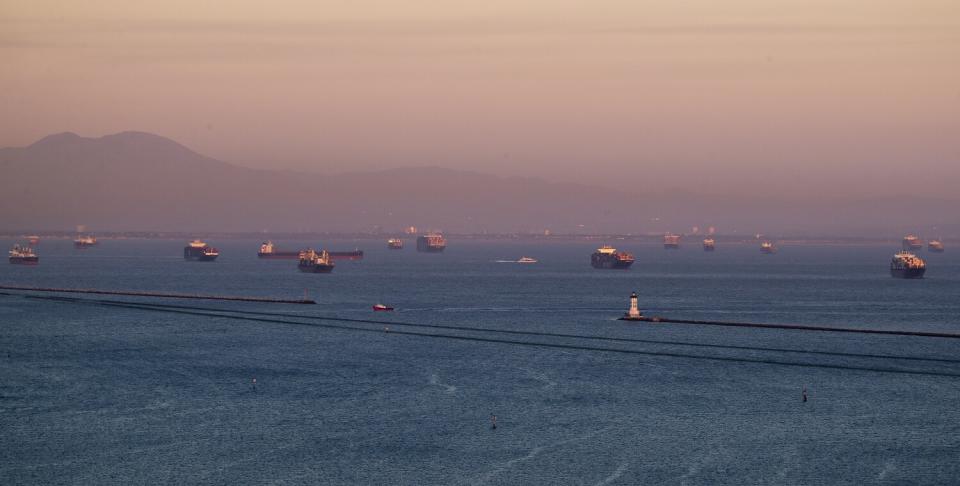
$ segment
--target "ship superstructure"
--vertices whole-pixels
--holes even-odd
[[[447,243],[445,238],[440,233],[430,233],[428,234],[419,236],[417,239],[417,252],[443,252]]]
[[[772,254],[776,252],[776,248],[773,242],[769,241],[762,241],[760,248],[761,252],[765,254]]]
[[[28,246],[23,246],[16,243],[8,253],[9,255],[8,262],[14,264],[35,265],[39,263],[39,258],[34,249]]]
[[[91,235],[83,236],[78,236],[74,241],[74,247],[78,249],[83,249],[98,245],[97,239]]]
[[[902,240],[902,249],[908,251],[914,251],[922,249],[923,244],[922,240],[917,236],[913,234],[907,234]]]
[[[318,252],[312,249],[300,251],[298,267],[301,272],[312,273],[331,273],[335,265],[331,259],[328,251],[322,250]]]
[[[666,233],[663,238],[663,245],[665,249],[679,249],[680,243],[681,235],[671,234],[673,233]]]
[[[603,269],[628,269],[634,262],[634,256],[626,252],[618,252],[615,248],[605,245],[595,251],[591,256],[591,264],[594,268]]]
[[[403,239],[399,238],[390,238],[387,242],[388,248],[392,250],[398,250],[403,249],[404,243]]]
[[[891,276],[898,278],[914,279],[918,278],[922,278],[926,270],[926,265],[924,260],[913,253],[904,250],[896,253],[891,261],[890,268]]]
[[[184,247],[183,252],[184,259],[190,261],[214,261],[219,255],[219,251],[215,248],[209,246],[204,242],[200,240],[192,240]]]

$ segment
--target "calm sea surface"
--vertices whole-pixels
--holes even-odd
[[[601,242],[452,241],[444,254],[415,253],[411,239],[403,251],[389,251],[381,240],[279,241],[282,249],[313,245],[367,251],[362,262],[339,262],[332,275],[301,274],[292,260],[257,260],[258,240],[209,241],[222,251],[216,263],[182,261],[182,241],[105,240],[89,250],[74,250],[69,240],[42,240],[39,267],[0,264],[0,284],[158,291],[316,299],[314,306],[68,295],[88,302],[62,302],[0,294],[0,484],[947,484],[960,482],[960,339],[621,322],[630,292],[636,290],[646,313],[665,317],[960,333],[960,247],[940,254],[921,253],[928,263],[927,279],[911,281],[890,278],[887,268],[894,246],[783,246],[776,255],[762,255],[756,246],[720,244],[711,254],[690,243],[676,252],[636,242],[611,242],[637,256],[629,271],[592,270],[588,256]],[[93,300],[162,304],[148,309],[94,304]],[[540,259],[533,266],[495,262],[523,256]],[[394,313],[372,313],[370,306],[380,301],[398,307]]]

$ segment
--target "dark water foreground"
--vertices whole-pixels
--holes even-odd
[[[149,307],[0,296],[0,477],[2,484],[639,484],[948,484],[960,481],[960,341],[952,339],[616,322],[631,290],[637,290],[648,313],[684,318],[960,333],[960,253],[924,254],[931,268],[923,281],[890,279],[885,268],[894,249],[879,247],[784,247],[777,255],[762,255],[753,247],[721,247],[712,255],[691,246],[669,253],[655,246],[623,247],[638,255],[634,269],[622,273],[589,268],[590,244],[455,243],[441,256],[387,251],[381,242],[337,242],[337,248],[363,247],[368,255],[362,263],[340,263],[331,275],[301,275],[290,261],[257,261],[254,241],[215,242],[224,255],[215,263],[184,262],[178,257],[182,241],[104,241],[99,248],[75,252],[66,241],[43,241],[40,267],[0,266],[0,284],[144,290],[301,298],[305,290],[319,305],[304,306],[70,295],[84,299],[161,304]],[[535,266],[493,262],[525,255],[541,259]],[[372,313],[369,306],[381,300],[398,307],[397,313]],[[490,414],[497,414],[498,429],[490,429]]]

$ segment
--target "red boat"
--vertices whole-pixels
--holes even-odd
[[[395,307],[385,305],[383,304],[376,304],[372,306],[372,307],[374,311],[393,311]]]

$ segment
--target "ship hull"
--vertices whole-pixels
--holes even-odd
[[[39,257],[35,256],[29,257],[18,257],[12,256],[8,259],[10,264],[31,265],[37,265],[39,262]]]
[[[265,259],[299,259],[299,252],[281,251],[276,251],[267,253],[263,252],[258,252],[258,258]]]
[[[928,252],[935,253],[942,253],[944,252],[944,248],[942,248],[930,247],[929,249],[928,247]]]
[[[313,264],[302,264],[298,265],[298,269],[302,272],[307,273],[331,273],[335,265]]]
[[[349,260],[354,261],[363,259],[364,253],[362,250],[356,250],[353,251],[329,252],[329,257],[334,260]]]
[[[591,265],[597,269],[629,269],[634,262],[633,260],[625,260],[614,257],[610,257],[593,255],[591,259]]]
[[[215,261],[220,254],[212,254],[214,255],[205,254],[202,248],[184,247],[184,259],[188,261]]]
[[[711,252],[715,251],[715,247],[713,246],[704,246],[703,249],[706,252]]]
[[[890,272],[892,277],[896,278],[911,279],[919,279],[923,277],[927,268],[891,268]]]

